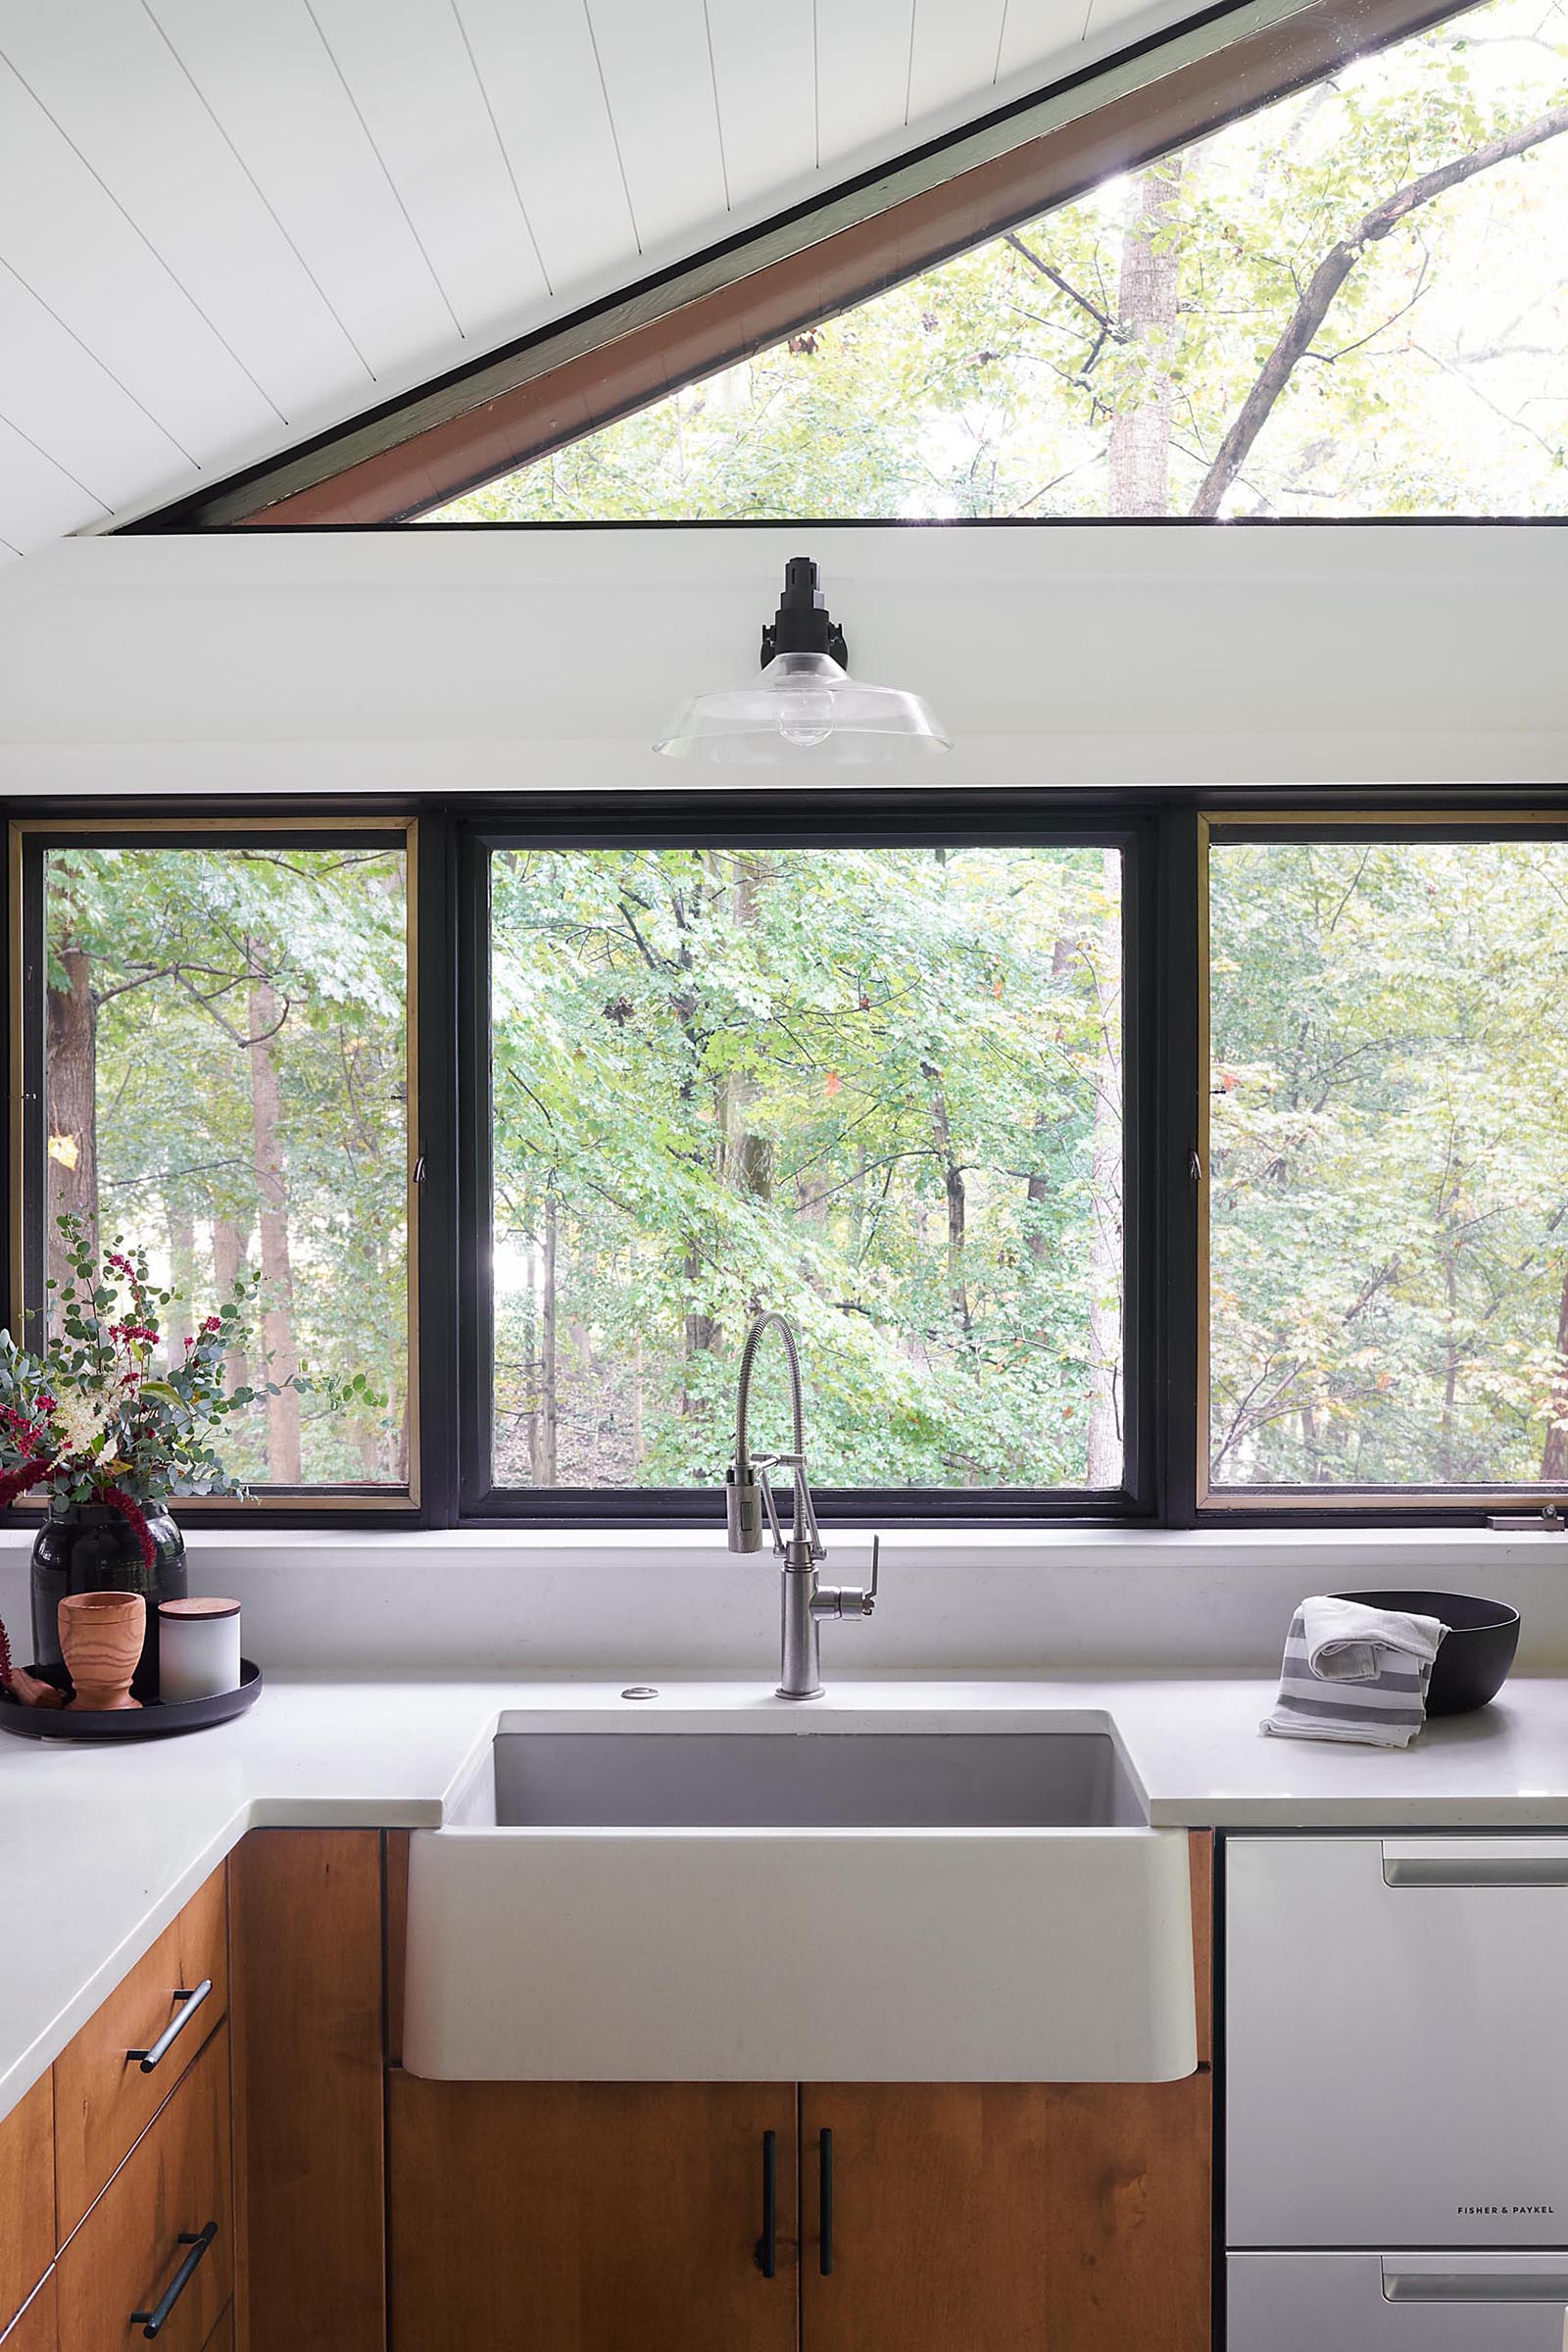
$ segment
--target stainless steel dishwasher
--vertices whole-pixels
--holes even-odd
[[[1226,2222],[1229,2352],[1551,2352],[1568,2349],[1568,1836],[1298,1836],[1231,1837],[1226,1845]]]

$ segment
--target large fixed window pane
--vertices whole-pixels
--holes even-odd
[[[773,1306],[798,1321],[808,1380],[812,1475],[823,1485],[874,1489],[1117,1488],[1122,1476],[1122,983],[1120,853],[1101,847],[505,848],[492,854],[494,1478],[501,1489],[713,1488],[729,1455],[736,1354],[752,1314]],[[759,1389],[757,1444],[786,1441],[775,1364]]]
[[[1210,848],[1209,1475],[1216,1488],[1449,1488],[1557,1484],[1568,1478],[1568,1125],[1561,1076],[1562,1006],[1568,1000],[1568,838],[1386,838],[1367,827],[1330,839],[1215,837]]]
[[[331,1410],[319,1393],[263,1398],[222,1424],[224,1466],[256,1488],[398,1490],[410,1485],[407,1025],[408,911],[404,831],[366,840],[253,836],[204,844],[84,837],[25,844],[29,903],[41,927],[45,968],[27,1008],[43,1082],[44,1115],[27,1132],[27,1292],[36,1309],[46,1276],[68,1277],[55,1218],[69,1210],[108,1244],[119,1234],[147,1248],[156,1276],[179,1294],[164,1331],[170,1359],[243,1272],[261,1275],[251,1346],[231,1353],[232,1388],[293,1373],[366,1377],[375,1398]]]
[[[733,518],[1561,515],[1565,502],[1568,191],[1563,10],[1552,0],[1492,0],[1287,95],[1171,155],[1041,217],[444,505],[424,520],[537,521]]]

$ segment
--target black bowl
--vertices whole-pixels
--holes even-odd
[[[1423,1591],[1366,1591],[1341,1593],[1336,1597],[1376,1607],[1434,1617],[1450,1628],[1438,1650],[1426,1701],[1428,1715],[1456,1715],[1486,1706],[1501,1689],[1515,1658],[1520,1633],[1520,1614],[1505,1603],[1450,1592]]]

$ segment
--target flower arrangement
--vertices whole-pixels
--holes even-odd
[[[224,1355],[244,1342],[246,1319],[260,1277],[241,1278],[232,1296],[184,1342],[183,1360],[162,1373],[155,1362],[162,1344],[160,1317],[175,1294],[154,1287],[145,1251],[117,1242],[98,1261],[78,1217],[58,1219],[72,1272],[71,1286],[52,1301],[54,1332],[41,1355],[19,1348],[8,1331],[0,1331],[0,1506],[41,1487],[60,1502],[110,1504],[128,1520],[149,1568],[156,1550],[142,1505],[170,1494],[240,1494],[241,1488],[224,1470],[212,1437],[227,1416],[280,1388],[269,1381],[227,1389]],[[301,1373],[285,1384],[306,1392],[320,1386],[334,1404],[363,1383],[312,1382]]]

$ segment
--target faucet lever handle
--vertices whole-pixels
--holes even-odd
[[[809,1602],[813,1618],[870,1618],[874,1612],[878,1590],[880,1537],[874,1537],[871,1580],[868,1587],[819,1587]]]

